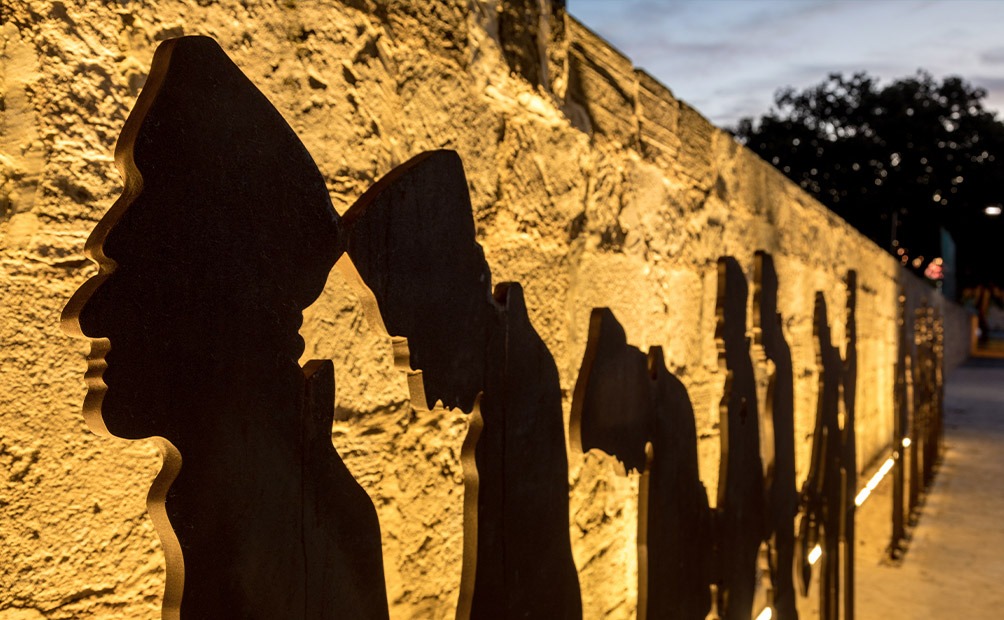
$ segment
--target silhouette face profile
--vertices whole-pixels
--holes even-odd
[[[345,214],[344,223],[348,232],[347,250],[357,270],[378,301],[380,315],[391,335],[407,337],[411,368],[422,370],[424,387],[429,406],[440,400],[447,406],[470,412],[483,387],[486,364],[485,353],[490,325],[499,320],[501,308],[492,301],[491,274],[480,246],[477,242],[467,181],[459,155],[452,151],[442,150],[424,153],[399,166],[367,191]]]
[[[116,148],[116,159],[125,180],[124,193],[97,226],[88,241],[88,252],[99,264],[101,272],[78,290],[64,310],[63,321],[69,331],[98,340],[93,346],[86,413],[91,426],[121,437],[176,436],[179,428],[199,422],[197,412],[241,397],[256,380],[299,371],[297,361],[304,345],[297,334],[303,309],[317,297],[337,256],[339,223],[320,173],[302,144],[279,114],[211,38],[185,37],[163,43],[155,55],[150,77],[126,123]]]
[[[572,432],[584,452],[596,448],[617,458],[626,470],[645,471],[647,458],[645,448],[646,443],[652,440],[652,420],[655,415],[648,356],[641,351],[628,345],[623,327],[609,308],[596,308],[591,312],[587,347],[579,378],[576,383],[572,407],[571,422]]]

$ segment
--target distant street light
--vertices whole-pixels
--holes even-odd
[[[999,216],[1002,212],[1002,207],[999,205],[993,205],[985,207],[985,214],[989,216]]]

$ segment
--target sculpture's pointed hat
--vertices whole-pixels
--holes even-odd
[[[317,297],[338,254],[339,219],[331,204],[324,180],[302,142],[267,99],[210,37],[192,36],[165,41],[156,52],[148,81],[127,121],[116,147],[116,160],[125,181],[124,193],[93,231],[87,247],[106,275],[116,269],[151,269],[151,278],[174,280],[180,289],[215,287],[221,295],[239,298],[260,310],[277,298],[279,305],[292,304],[302,309]],[[100,283],[100,278],[80,291],[64,313],[70,323],[79,317],[81,331],[90,336],[87,317],[79,312]],[[193,302],[205,295],[193,294]]]

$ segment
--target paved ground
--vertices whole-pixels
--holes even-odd
[[[946,392],[946,456],[923,507],[902,564],[894,566],[882,561],[882,548],[889,541],[892,479],[888,476],[859,510],[856,607],[858,620],[940,619],[1004,620],[1004,360],[973,360],[952,374]]]

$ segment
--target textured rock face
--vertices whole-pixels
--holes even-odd
[[[144,495],[160,464],[153,443],[101,439],[86,430],[81,414],[85,344],[59,332],[58,315],[68,297],[95,269],[83,255],[84,239],[122,187],[111,156],[114,142],[142,84],[158,41],[183,34],[212,35],[282,113],[314,156],[341,213],[378,177],[418,152],[439,147],[458,150],[466,166],[479,237],[496,281],[521,281],[532,322],[556,359],[561,378],[566,418],[593,307],[611,307],[634,347],[663,346],[667,365],[685,383],[695,406],[702,478],[714,502],[719,456],[718,407],[724,378],[718,370],[714,338],[717,258],[734,255],[750,278],[755,250],[772,252],[780,281],[778,305],[794,360],[796,462],[800,479],[805,474],[817,392],[812,329],[813,291],[825,292],[836,343],[843,343],[844,274],[858,270],[858,466],[876,458],[891,436],[896,297],[901,275],[895,261],[742,147],[566,14],[559,2],[524,13],[496,2],[384,1],[111,3],[1,0],[0,98],[0,348],[0,618],[155,617],[163,586],[163,555],[145,511]],[[459,456],[468,423],[461,411],[413,409],[404,376],[394,366],[391,345],[364,321],[359,301],[336,269],[320,299],[304,315],[305,359],[334,359],[338,396],[333,442],[374,503],[380,515],[391,615],[402,618],[451,617],[456,604],[462,545],[463,474]],[[637,603],[637,476],[618,475],[612,458],[569,450],[570,534],[580,577],[585,617],[632,618]],[[949,341],[963,318],[950,308]]]

